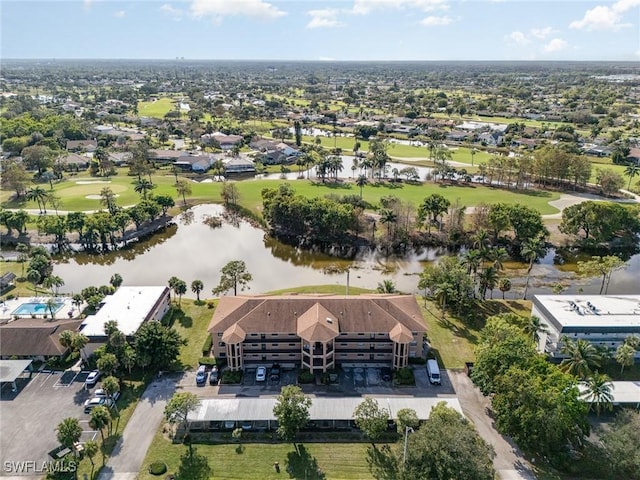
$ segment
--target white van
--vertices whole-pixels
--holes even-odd
[[[441,383],[441,379],[439,366],[437,360],[433,359],[429,359],[427,362],[427,371],[430,383],[438,385],[442,384]]]

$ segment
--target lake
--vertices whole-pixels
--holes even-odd
[[[133,245],[126,249],[101,255],[78,254],[61,260],[54,265],[54,273],[65,280],[63,291],[76,293],[86,286],[107,284],[114,273],[122,275],[125,285],[166,285],[170,277],[176,276],[189,284],[197,278],[204,283],[203,297],[211,297],[211,291],[219,282],[221,268],[231,260],[244,260],[252,277],[249,293],[258,293],[307,285],[331,284],[344,285],[346,291],[347,273],[334,274],[324,273],[327,267],[349,268],[349,282],[351,286],[373,289],[384,279],[392,279],[399,290],[408,293],[417,293],[418,276],[428,263],[447,253],[444,249],[428,249],[410,254],[402,258],[388,257],[367,248],[360,250],[353,261],[338,259],[324,254],[298,249],[284,244],[266,235],[264,231],[242,220],[234,224],[225,221],[220,228],[212,228],[203,222],[209,216],[220,216],[225,211],[221,205],[199,205],[176,217],[174,225],[146,240]],[[577,292],[581,287],[584,293],[599,293],[600,279],[579,279],[564,266],[560,269],[553,264],[554,253],[550,252],[533,270],[530,293],[550,293],[549,284],[559,281],[571,284],[566,292]],[[627,294],[640,293],[640,255],[636,255],[627,263],[627,269],[614,274],[609,287],[609,293]],[[512,279],[514,290],[506,295],[510,298],[521,298],[524,281],[524,265],[509,263],[510,269],[504,273]],[[493,297],[501,297],[501,292],[496,290]],[[190,289],[186,296],[196,298]]]

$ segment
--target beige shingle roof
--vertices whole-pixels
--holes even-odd
[[[315,303],[310,309],[305,312],[298,318],[297,325],[297,335],[305,340],[312,342],[326,342],[331,340],[339,335],[338,320],[335,316],[319,303]]]
[[[228,329],[235,324],[239,325],[245,333],[294,333],[316,338],[333,338],[339,333],[382,333],[389,334],[399,323],[405,327],[396,333],[405,337],[407,332],[425,331],[424,320],[414,297],[410,295],[397,295],[391,294],[381,295],[371,294],[355,296],[315,295],[306,294],[277,296],[261,295],[245,295],[221,298],[208,328],[209,333],[224,332],[225,336],[232,332]],[[328,316],[336,321],[331,324],[325,321]]]

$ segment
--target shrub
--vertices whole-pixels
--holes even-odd
[[[217,365],[216,358],[214,357],[201,357],[199,360],[199,365],[201,365],[212,366]]]
[[[395,380],[397,385],[415,385],[415,380],[413,370],[407,367],[400,369],[395,372]]]
[[[206,357],[210,354],[212,346],[213,340],[211,335],[207,335],[207,336],[203,344],[202,351],[202,355]]]
[[[221,383],[228,384],[241,383],[242,379],[242,371],[236,371],[226,370],[222,372]]]
[[[298,374],[298,382],[304,384],[312,383],[314,381],[315,377],[310,371],[306,370],[301,370]]]
[[[213,301],[208,301],[207,304],[208,309],[213,309],[215,305]]]
[[[158,476],[163,474],[167,472],[167,466],[165,463],[161,462],[155,462],[149,465],[149,473],[153,475]]]

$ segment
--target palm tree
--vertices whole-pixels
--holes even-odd
[[[595,405],[596,415],[599,416],[602,407],[610,411],[613,409],[613,398],[612,389],[613,385],[609,376],[605,374],[601,374],[596,371],[585,380],[585,384],[586,390],[583,398],[593,406]]]
[[[502,297],[504,301],[505,298],[505,293],[509,291],[511,291],[510,290],[512,286],[511,281],[507,278],[503,277],[498,280],[498,287],[501,292],[502,292]]]
[[[529,319],[527,323],[524,327],[525,333],[531,337],[533,341],[537,344],[539,342],[541,334],[549,334],[549,331],[547,325],[543,323],[539,317],[532,315]]]
[[[197,296],[197,300],[199,303],[200,299],[199,295],[203,288],[203,282],[200,280],[193,280],[191,284],[191,289]]]
[[[575,341],[563,336],[563,345],[560,352],[568,357],[561,361],[560,367],[567,372],[576,376],[582,379],[587,378],[592,372],[594,367],[599,368],[601,365],[601,358],[597,350],[593,344],[588,341],[583,339],[579,339]]]
[[[37,297],[38,293],[38,284],[39,284],[41,280],[41,276],[38,270],[33,269],[29,269],[27,273],[27,280],[32,283],[34,288],[35,294]]]
[[[357,178],[355,183],[360,189],[360,197],[362,200],[363,192],[363,188],[368,184],[368,180],[366,176],[361,174]]]
[[[100,431],[103,442],[104,442],[104,428],[110,424],[111,420],[111,415],[109,411],[106,407],[102,406],[97,406],[91,410],[91,415],[88,423],[90,427],[94,430]]]
[[[141,178],[135,182],[137,183],[134,188],[135,192],[141,194],[143,199],[147,199],[147,193],[155,187],[151,181]]]
[[[621,365],[621,374],[626,366],[632,366],[634,363],[635,350],[631,344],[625,342],[616,349],[615,357],[617,362]]]
[[[18,243],[15,248],[18,253],[17,261],[21,264],[22,269],[21,278],[24,278],[24,272],[25,264],[28,260],[28,256],[29,246],[24,243]]]
[[[53,297],[48,297],[47,301],[46,302],[46,307],[49,312],[50,312],[51,318],[53,321],[55,318],[55,309],[57,305],[56,302]]]
[[[57,296],[60,287],[65,285],[64,280],[60,277],[55,275],[51,275],[44,278],[43,284],[46,288],[50,288],[53,295]]]
[[[480,228],[472,237],[472,248],[479,250],[486,249],[491,243],[490,237],[488,232],[485,228]]]
[[[480,289],[482,293],[482,299],[486,299],[486,293],[487,289],[491,291],[491,297],[492,299],[492,294],[498,280],[498,274],[497,270],[492,266],[490,266],[485,268],[481,271],[480,276]]]
[[[391,228],[393,224],[397,222],[397,216],[392,209],[385,208],[380,211],[380,222],[387,225],[388,235],[391,236]]]
[[[37,203],[41,214],[42,212],[46,213],[46,204],[48,193],[41,187],[34,187],[27,190],[26,195],[26,200],[35,200]]]
[[[378,283],[377,290],[378,293],[396,293],[397,291],[396,287],[394,283],[391,279],[384,279],[383,281]]]
[[[98,453],[99,449],[98,443],[92,440],[88,440],[84,445],[84,453],[89,459],[91,463],[92,467],[92,475],[95,467],[93,457]],[[90,476],[93,477],[93,475]]]
[[[472,148],[470,149],[471,161],[471,166],[475,165],[474,164],[474,157],[477,152],[476,148]]]
[[[60,443],[61,444],[76,453],[76,445],[82,434],[82,429],[77,418],[69,417],[63,420],[57,427],[57,438]]]
[[[191,187],[187,180],[179,180],[176,184],[176,189],[178,194],[182,196],[183,200],[183,203],[186,207],[186,195],[190,195],[191,193]]]
[[[630,188],[631,182],[634,177],[638,175],[640,175],[640,166],[635,164],[630,164],[625,168],[624,173],[625,175],[629,177],[628,187],[627,190],[631,189]]]
[[[523,298],[526,299],[532,268],[539,256],[543,255],[545,250],[545,243],[542,237],[536,237],[524,241],[521,250],[521,254],[524,259],[528,260],[529,264],[527,271],[527,274]]]
[[[494,248],[490,250],[488,254],[489,260],[493,262],[492,266],[498,271],[502,271],[504,268],[504,261],[508,260],[509,256],[505,248],[499,247],[501,248]]]

